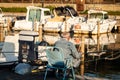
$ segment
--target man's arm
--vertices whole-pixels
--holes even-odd
[[[74,44],[72,43],[70,43],[69,46],[72,52],[72,56],[78,59],[80,59],[80,55],[81,56],[79,52],[77,50]]]

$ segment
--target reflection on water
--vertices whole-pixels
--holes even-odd
[[[106,60],[100,60],[102,61],[90,62],[88,63],[85,70],[85,75],[93,77],[99,77],[102,78],[100,77],[105,78],[112,80],[119,80],[120,78],[120,67],[119,69],[120,64],[119,60],[110,61]]]
[[[99,37],[96,35],[89,35],[77,34],[73,34],[72,32],[71,37],[73,37],[69,40],[72,42],[77,46],[79,45],[80,47],[83,42],[81,38],[84,37],[84,43],[86,47],[85,48],[87,52],[93,52],[94,50],[94,52],[98,50],[99,47],[99,51],[105,51],[107,47],[108,46],[113,44],[117,44],[117,39],[119,41],[117,38],[120,36],[117,34],[109,33],[105,34],[101,34]],[[43,39],[49,43],[49,44],[53,45],[56,41],[60,39],[60,34],[54,33],[44,33],[43,38]]]
[[[72,37],[70,41],[74,42],[75,44],[80,44],[81,42],[79,42],[81,40],[81,38],[83,36],[85,37],[85,44],[90,44],[90,45],[94,45],[97,44],[97,41],[98,39],[97,39],[97,35],[88,35],[86,34],[86,35],[83,35],[83,34],[73,34],[72,32],[71,36]],[[102,34],[99,37],[100,44],[103,44],[103,45],[109,44],[109,43],[115,43],[115,41],[117,37],[117,34],[113,34],[113,33]],[[61,34],[58,33],[58,34],[57,33],[45,33],[43,34],[43,37],[45,40],[48,41],[48,42],[53,44],[56,40],[58,40],[60,37]],[[51,40],[53,40],[51,41]],[[52,41],[54,41],[52,42]]]
[[[72,37],[70,41],[74,43],[76,46],[77,47],[81,47],[81,44],[84,42],[85,48],[85,71],[84,75],[90,76],[94,77],[105,78],[112,80],[119,80],[120,78],[120,67],[119,69],[120,63],[120,34],[116,33],[110,33],[104,34],[100,34],[100,36],[96,35],[91,35],[75,34],[71,33],[71,37]],[[45,40],[52,45],[60,38],[60,34],[52,33],[44,33],[43,35],[43,39]],[[82,37],[84,37],[84,41],[83,40],[82,42]]]

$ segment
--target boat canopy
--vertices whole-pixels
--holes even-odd
[[[100,10],[89,10],[88,13],[88,18],[90,19],[95,18],[104,19],[108,19],[108,12]]]
[[[92,10],[94,9],[90,10],[89,9],[88,14],[94,13],[98,13],[107,14],[107,12],[102,10]]]
[[[59,7],[55,8],[55,10],[58,16],[65,16],[70,17],[73,16],[71,17],[75,16],[73,17],[80,16],[78,14],[73,7],[67,6],[63,7]]]
[[[42,17],[44,16],[51,16],[50,10],[48,8],[44,8],[32,6],[28,6],[27,9],[28,10],[27,13],[28,16],[26,18],[27,21],[36,21],[40,22],[41,18]],[[45,13],[44,14],[43,16],[40,15],[42,14]],[[42,12],[43,10],[43,13]]]

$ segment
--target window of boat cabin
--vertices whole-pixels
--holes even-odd
[[[109,19],[108,14],[104,14],[104,19],[108,19],[108,17]]]
[[[40,13],[41,15],[41,10],[39,9],[30,9],[29,14],[28,21],[40,21],[41,16]]]
[[[104,19],[108,19],[108,15],[107,14],[99,13],[91,13],[89,18],[91,19],[95,18]]]
[[[66,6],[66,8],[65,8],[68,15],[71,16],[71,14],[76,17],[77,16],[79,16],[76,10],[72,7]]]
[[[50,11],[44,11],[44,15],[46,16],[50,16],[51,15]]]
[[[2,9],[0,7],[0,14],[2,14]]]
[[[63,7],[57,7],[59,8],[55,8],[55,11],[58,16],[68,16],[69,18],[70,14],[68,10],[67,10]]]
[[[59,16],[64,16],[71,17],[71,15],[74,16],[78,16],[78,14],[73,7],[67,6],[63,7],[59,7],[55,8],[56,14]]]

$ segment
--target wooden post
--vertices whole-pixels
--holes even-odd
[[[82,37],[81,36],[81,33],[80,35],[81,31],[82,30],[78,29],[78,38]],[[81,52],[81,45],[78,46],[78,51]],[[81,41],[82,41],[82,40],[81,39]]]
[[[42,39],[42,29],[43,25],[40,25],[39,28],[39,40],[41,43]]]
[[[66,17],[66,15],[64,19],[65,23],[65,33],[67,30],[67,26]]]
[[[99,53],[100,49],[99,51],[100,47],[100,43],[99,39],[100,35],[100,22],[98,20],[97,23],[98,27],[97,32],[97,50]]]
[[[80,71],[81,70],[80,74],[82,75],[80,76],[84,76],[84,54],[85,50],[84,52],[85,48],[84,43],[85,39],[83,35],[82,34],[82,38],[81,42],[82,40],[81,49],[81,53],[82,51],[81,58],[81,62],[80,69],[81,67]]]
[[[3,30],[4,32],[3,28],[3,25],[0,25],[0,42],[3,42],[4,41],[4,37]]]
[[[9,35],[11,24],[10,19],[8,19],[7,22],[7,29],[8,35]]]

